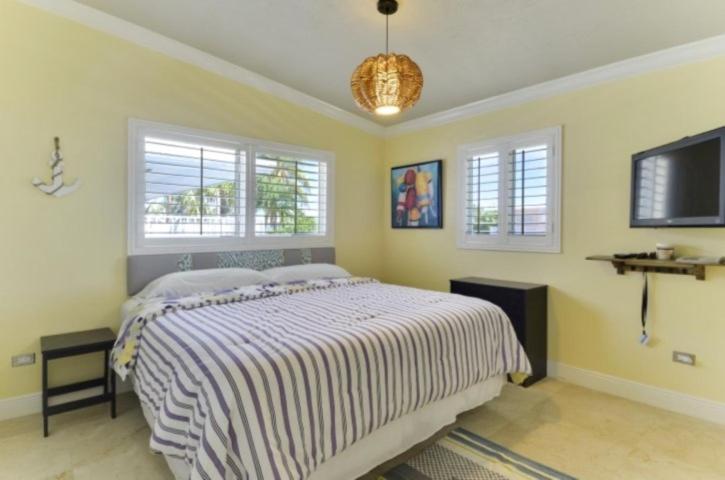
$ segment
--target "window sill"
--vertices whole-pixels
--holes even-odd
[[[530,253],[537,253],[558,254],[562,253],[561,246],[557,244],[553,245],[524,245],[502,244],[486,244],[470,242],[463,242],[459,241],[457,244],[457,249],[470,250],[499,251],[507,252]]]

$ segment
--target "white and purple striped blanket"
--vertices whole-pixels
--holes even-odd
[[[371,279],[350,278],[281,285],[258,286],[182,299],[150,302],[125,320],[113,354],[114,367],[123,377],[133,370],[137,395],[155,415],[150,448],[167,455],[184,458],[191,466],[191,479],[305,479],[321,464],[375,430],[419,408],[503,373],[530,372],[530,365],[505,314],[498,307],[474,298],[377,283]]]

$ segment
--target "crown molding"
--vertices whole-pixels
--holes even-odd
[[[506,93],[390,126],[385,129],[385,136],[390,137],[438,126],[483,114],[535,101],[613,81],[620,80],[656,71],[714,58],[725,54],[725,35],[720,35],[610,64]]]
[[[200,50],[132,23],[71,0],[17,0],[21,3],[41,9],[84,25],[91,28],[122,39],[203,69],[298,105],[369,133],[380,136],[384,135],[385,127],[307,94]]]
[[[249,86],[359,129],[371,134],[388,138],[446,124],[503,109],[610,82],[713,58],[725,54],[725,34],[632,58],[538,84],[386,127],[227,61],[132,23],[71,0],[17,0],[22,3],[36,7],[130,42]]]

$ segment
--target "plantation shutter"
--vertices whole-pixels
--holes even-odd
[[[466,164],[466,233],[470,235],[496,235],[499,231],[499,152],[493,152],[473,156],[467,159]]]
[[[548,168],[548,157],[549,147],[545,145],[537,145],[532,147],[518,148],[511,151],[508,163],[508,234],[516,236],[546,236],[548,232],[549,219]]]
[[[244,236],[245,198],[245,152],[233,146],[228,148],[213,144],[191,143],[146,136],[144,140],[144,212],[143,227],[144,237],[148,239],[171,238],[239,237]]]
[[[459,146],[459,212],[463,220],[458,230],[458,246],[464,248],[545,252],[560,252],[560,216],[561,128],[555,127],[524,134]]]
[[[334,245],[334,153],[225,134],[132,119],[129,123],[128,202],[128,250],[130,255],[236,251],[250,249],[269,249],[330,247]]]
[[[271,151],[257,151],[255,155],[255,194],[256,200],[254,216],[254,230],[256,236],[322,236],[327,233],[326,212],[328,186],[327,163],[313,158]]]

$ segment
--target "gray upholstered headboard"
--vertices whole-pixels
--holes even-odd
[[[216,252],[173,254],[143,255],[129,256],[127,260],[127,291],[129,295],[134,295],[143,289],[147,284],[165,274],[181,271],[217,268],[249,268],[257,270],[262,270],[275,267],[311,263],[335,263],[335,249],[331,247],[322,248],[238,251],[230,252]]]

